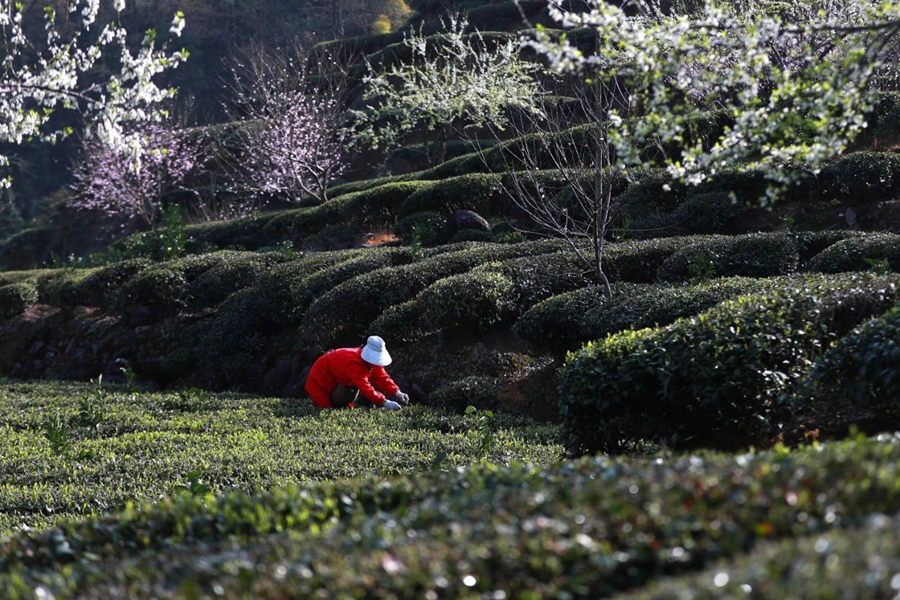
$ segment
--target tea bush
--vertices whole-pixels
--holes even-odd
[[[470,244],[465,249],[426,255],[415,263],[399,267],[382,269],[349,279],[315,300],[304,315],[300,331],[300,344],[315,353],[365,338],[367,327],[383,312],[391,306],[411,300],[432,283],[449,276],[463,273],[485,262],[548,252],[561,247],[561,241],[518,243],[516,244]]]
[[[38,293],[36,288],[33,283],[25,281],[21,281],[0,286],[0,318],[7,319],[13,317],[22,313],[38,301]]]
[[[663,440],[676,447],[712,446],[730,448],[761,443],[783,417],[775,400],[793,390],[798,379],[804,376],[824,350],[864,320],[888,310],[898,299],[898,278],[860,275],[800,279],[760,294],[730,300],[692,318],[683,319],[663,328],[621,332],[569,354],[561,374],[561,405],[572,452],[621,451],[623,441]]]
[[[746,208],[733,199],[729,193],[722,191],[714,191],[688,195],[672,214],[672,219],[679,229],[689,234],[705,233],[710,234],[719,234],[726,233],[730,224],[745,212]]]
[[[327,270],[362,257],[381,257],[383,250],[357,249],[303,254],[300,259],[275,266],[271,271],[263,275],[257,286],[258,292],[265,300],[266,312],[273,321],[282,325],[294,322],[301,317],[307,306],[316,297],[308,293],[307,285],[310,278]]]
[[[581,289],[553,296],[532,306],[513,324],[513,332],[518,336],[546,348],[557,350],[568,350],[586,340],[581,340],[581,331],[583,316],[590,308],[602,306],[610,300],[604,287],[592,285]],[[612,285],[613,298],[623,296],[630,298],[639,293],[646,284],[629,284],[617,283]]]
[[[275,266],[290,260],[285,254],[278,252],[269,252],[265,253],[224,251],[216,254],[216,262],[194,277],[184,269],[185,277],[190,282],[186,291],[189,305],[193,308],[215,307],[236,291],[252,286]]]
[[[446,408],[455,412],[462,412],[467,406],[473,406],[477,409],[492,408],[497,404],[498,392],[502,384],[502,379],[493,377],[475,376],[470,376],[444,384],[432,392],[429,396],[429,405],[442,408]]]
[[[797,270],[799,265],[799,246],[795,236],[787,232],[738,235],[694,243],[676,252],[663,262],[659,269],[658,276],[661,281],[685,281],[735,276],[766,277],[791,274]]]
[[[864,410],[871,410],[890,423],[900,423],[900,345],[900,306],[895,306],[891,311],[865,322],[831,347],[814,366],[802,386],[800,394],[806,402],[820,405],[841,405],[847,403]]]
[[[422,327],[433,332],[451,330],[455,333],[476,333],[484,331],[510,318],[515,306],[514,284],[510,279],[498,273],[477,269],[469,272],[450,276],[439,280],[421,292],[415,299],[418,317]]]
[[[399,220],[392,230],[404,244],[419,244],[426,247],[435,246],[443,241],[443,236],[447,221],[446,217],[437,212],[422,212],[409,215]]]
[[[896,581],[890,575],[900,571],[900,536],[900,522],[897,517],[878,513],[862,517],[862,526],[815,532],[794,538],[761,542],[747,553],[726,564],[711,566],[699,573],[664,579],[653,587],[629,593],[627,597],[634,600],[677,598],[687,600],[706,598],[733,598],[747,595],[760,598],[819,598],[888,597],[894,594]]]
[[[705,236],[690,236],[686,237],[659,238],[648,240],[626,241],[607,245],[604,254],[604,269],[610,281],[621,281],[635,283],[651,283],[657,281],[657,272],[666,260],[681,250],[692,245],[723,238]]]
[[[4,286],[10,284],[32,279],[42,271],[36,270],[34,271],[14,271],[0,272],[0,286]]]
[[[747,295],[760,293],[790,283],[787,278],[761,279],[734,277],[717,279],[692,285],[657,285],[640,288],[631,296],[618,295],[601,304],[589,307],[581,314],[579,333],[581,341],[602,339],[610,334],[629,329],[639,329],[667,325],[679,319],[694,316],[724,301]]]
[[[497,271],[513,282],[515,287],[510,299],[516,310],[516,314],[520,314],[538,302],[552,296],[584,287],[593,283],[584,263],[579,260],[571,250],[562,250],[557,252],[508,259],[501,262],[483,265],[480,269]]]
[[[481,173],[474,173],[432,182],[419,182],[420,186],[402,202],[397,213],[400,217],[423,212],[435,212],[443,214],[450,214],[459,209],[471,210],[486,216],[503,213],[498,203],[506,201],[496,175]]]
[[[187,390],[162,393],[130,392],[123,386],[103,386],[98,396],[96,385],[53,382],[29,383],[0,381],[0,432],[5,440],[0,450],[0,472],[5,473],[0,489],[0,536],[22,526],[41,528],[70,519],[126,509],[126,505],[155,501],[167,495],[174,496],[174,487],[187,482],[188,474],[199,470],[203,483],[216,493],[239,490],[271,489],[277,486],[375,474],[388,475],[416,472],[442,453],[446,468],[476,463],[479,459],[468,446],[466,421],[460,416],[421,407],[410,407],[396,413],[384,410],[318,411],[308,399],[268,398]],[[519,460],[549,463],[562,457],[557,428],[523,419],[497,415],[495,431],[498,443],[490,459],[498,461]],[[54,456],[42,426],[51,415],[60,415],[60,429],[66,432],[71,448]],[[97,424],[86,422],[82,416],[86,396],[104,416]],[[0,558],[0,574],[9,565]],[[161,529],[154,537],[161,541],[165,535]]]
[[[875,233],[851,237],[837,241],[812,258],[806,266],[806,270],[813,272],[832,273],[871,270],[874,261],[885,261],[891,270],[895,272],[900,272],[900,235],[889,233]]]
[[[722,278],[694,285],[646,284],[615,284],[613,296],[608,298],[602,289],[593,287],[553,297],[532,307],[514,325],[515,334],[536,343],[547,343],[559,349],[571,349],[590,340],[596,340],[627,329],[638,329],[667,325],[681,318],[694,316],[724,301],[743,295],[757,293],[787,283],[785,279]]]
[[[0,583],[10,597],[31,598],[38,586],[54,596],[132,597],[211,596],[268,598],[314,596],[321,590],[347,597],[388,598],[411,597],[601,597],[650,594],[720,597],[722,589],[746,595],[745,580],[754,593],[778,598],[804,596],[810,590],[847,590],[850,597],[863,590],[890,597],[893,527],[886,516],[900,511],[900,482],[891,466],[900,460],[898,440],[855,440],[789,451],[755,452],[738,455],[658,456],[645,459],[598,457],[538,466],[514,462],[445,470],[436,460],[414,474],[282,487],[256,494],[233,492],[213,497],[173,496],[154,505],[138,503],[112,517],[63,524],[53,530],[17,534],[0,547]],[[801,569],[792,559],[812,561]]]
[[[820,171],[819,179],[824,199],[864,203],[875,202],[894,198],[900,185],[900,155],[889,152],[855,152],[841,156]]]

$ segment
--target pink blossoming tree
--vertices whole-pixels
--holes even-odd
[[[327,201],[327,186],[345,171],[347,163],[344,157],[342,134],[346,77],[339,60],[332,56],[309,54],[298,44],[288,47],[269,51],[257,45],[248,49],[243,60],[233,70],[233,80],[230,86],[234,104],[233,117],[242,123],[240,142],[229,162],[234,191],[265,197],[279,197],[298,202],[306,194],[320,203]]]
[[[141,146],[140,161],[136,163],[131,153],[107,146],[96,140],[88,140],[85,145],[82,159],[74,168],[74,185],[75,197],[72,204],[76,209],[102,212],[109,217],[140,221],[146,226],[153,226],[158,223],[162,214],[164,196],[174,190],[190,191],[185,185],[189,175],[204,165],[206,157],[202,139],[188,131],[171,130],[158,123],[144,123],[134,137]]]

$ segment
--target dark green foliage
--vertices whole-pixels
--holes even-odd
[[[384,455],[403,476],[344,479],[331,483],[291,485],[252,495],[238,491],[213,497],[171,496],[154,505],[139,504],[112,517],[63,524],[51,531],[18,533],[2,547],[0,584],[9,596],[31,598],[37,585],[56,596],[154,597],[209,596],[269,598],[312,597],[321,589],[341,596],[374,598],[475,597],[539,597],[721,597],[746,595],[745,581],[763,598],[826,597],[856,597],[861,589],[877,597],[890,597],[897,534],[886,516],[900,511],[900,482],[891,466],[900,460],[900,447],[895,439],[853,441],[791,451],[637,459],[599,457],[539,466],[512,461],[457,470],[442,467],[440,454],[414,465],[397,458],[399,450],[421,456],[420,441],[410,444],[402,434],[455,425],[461,417],[414,412],[403,422],[374,411],[350,411],[321,419],[299,419],[307,435],[319,436],[337,427],[356,449],[372,445],[371,425],[395,434],[400,446],[381,445],[365,459]],[[508,445],[502,423],[494,422],[494,445]],[[311,444],[303,448],[311,464],[324,455]],[[174,474],[171,485],[183,484],[194,469]],[[456,448],[476,449],[460,436]],[[442,449],[429,440],[428,450]]]
[[[572,452],[618,451],[624,442],[663,439],[674,446],[716,446],[732,448],[761,443],[780,419],[774,400],[793,389],[797,380],[808,372],[813,361],[834,342],[863,321],[888,309],[898,299],[898,278],[858,275],[802,279],[766,292],[727,301],[703,313],[662,328],[624,331],[569,355],[561,374],[561,409],[570,435],[569,446]]]
[[[803,386],[802,395],[810,403],[839,405],[845,402],[866,410],[873,410],[882,418],[894,423],[900,423],[900,350],[900,306],[895,306],[892,310],[861,325],[829,349],[813,368]]]
[[[188,284],[181,270],[168,262],[152,266],[140,271],[123,285],[117,297],[117,302],[120,307],[127,310],[141,306],[150,306],[173,310],[185,305]]]
[[[374,177],[356,181],[339,184],[329,188],[328,191],[329,199],[333,200],[343,195],[356,192],[367,191],[386,184],[399,182],[408,180],[410,176],[403,175],[397,176]]]
[[[743,205],[747,203],[758,204],[760,199],[764,197],[771,183],[761,171],[748,171],[737,169],[721,171],[703,181],[693,190],[693,194],[718,193],[734,196],[739,205]]]
[[[478,333],[502,323],[507,323],[542,299],[588,285],[589,281],[576,257],[569,250],[510,259],[500,262],[489,262],[467,273],[446,277],[430,285],[410,301],[390,307],[372,323],[373,331],[383,332],[393,338],[406,342],[418,341],[429,335],[443,332],[447,335]]]
[[[800,249],[800,261],[802,270],[808,270],[808,264],[810,260],[820,253],[834,244],[845,239],[873,235],[857,231],[847,230],[827,230],[823,231],[808,231],[796,232],[796,236]]]
[[[819,177],[823,198],[845,202],[864,203],[875,202],[894,198],[900,185],[900,154],[885,152],[858,152],[842,156],[821,170]]]
[[[309,278],[316,274],[363,256],[373,257],[380,256],[382,251],[358,249],[340,251],[303,254],[300,259],[276,266],[263,276],[258,285],[258,293],[265,298],[267,315],[275,322],[284,325],[295,322],[301,316],[308,305],[317,296],[309,291],[308,284]]]
[[[486,217],[504,213],[498,203],[507,200],[495,175],[476,173],[449,178],[441,181],[424,183],[400,205],[398,215],[403,216],[423,212],[437,212],[443,214],[449,214],[460,209],[472,210]]]
[[[609,300],[604,287],[592,285],[581,289],[553,296],[529,308],[514,324],[513,331],[516,335],[545,348],[557,350],[568,350],[587,340],[581,338],[582,323],[585,312],[596,306],[602,306]],[[613,284],[614,298],[625,293],[629,299],[643,285],[624,284]]]
[[[884,598],[894,596],[896,580],[888,575],[900,572],[900,519],[877,513],[853,518],[853,526],[801,535],[795,538],[766,541],[757,544],[745,555],[738,556],[733,562],[711,566],[698,573],[663,579],[658,584],[643,590],[632,590],[627,596],[632,600],[661,600],[675,598],[688,600],[749,597],[774,600],[785,598]],[[769,520],[760,522],[760,528],[767,529]],[[864,521],[863,526],[856,526],[858,520]]]
[[[423,322],[438,330],[452,328],[454,333],[465,332],[481,332],[509,318],[515,305],[514,283],[501,274],[487,270],[477,269],[472,271],[444,278],[431,285],[416,298],[422,310],[421,317]]]
[[[473,242],[488,242],[492,240],[492,234],[489,232],[480,230],[468,229],[464,228],[457,231],[453,234],[448,243]]]
[[[149,258],[134,258],[115,262],[95,270],[75,284],[72,292],[79,302],[87,305],[111,308],[115,305],[116,298],[122,286],[142,271],[148,268],[153,264]]]
[[[193,308],[208,308],[215,307],[236,291],[252,286],[276,265],[284,262],[288,259],[283,253],[275,252],[263,253],[225,251],[212,255],[216,257],[215,264],[206,269],[191,281],[186,291],[189,305]],[[187,271],[183,269],[186,279],[190,276]]]
[[[692,244],[676,252],[661,265],[657,277],[663,281],[688,281],[714,277],[746,276],[751,277],[766,277],[791,274],[797,270],[799,263],[799,246],[795,236],[787,232],[778,232],[730,236]],[[708,272],[702,273],[705,264]]]
[[[784,284],[785,280],[738,278],[715,280],[694,285],[679,285],[613,284],[613,297],[607,297],[602,288],[592,287],[552,297],[532,307],[515,323],[514,330],[516,334],[535,343],[545,344],[566,351],[591,340],[596,340],[627,329],[639,329],[670,324],[680,318],[694,316],[724,301],[741,295],[757,293]]]
[[[36,288],[33,283],[26,281],[21,281],[0,286],[0,318],[7,319],[22,313],[38,301],[38,293]]]
[[[885,260],[893,271],[900,272],[900,235],[887,233],[881,234],[876,233],[851,237],[843,240],[837,241],[812,258],[806,266],[806,270],[813,272],[833,273],[853,271],[866,271],[872,269],[872,261]]]
[[[673,227],[672,213],[684,199],[687,189],[685,185],[673,181],[663,169],[649,171],[641,177],[616,198],[619,225],[629,236],[641,238],[652,238],[665,233],[668,229]]]
[[[894,145],[900,143],[900,93],[895,92],[881,95],[879,103],[875,113],[876,122],[874,132],[876,143],[876,147],[880,148],[889,149]]]
[[[367,335],[366,328],[387,308],[410,300],[427,287],[438,280],[467,271],[486,262],[543,253],[560,248],[560,241],[516,244],[471,244],[467,249],[428,255],[413,264],[392,268],[381,269],[349,279],[315,300],[304,315],[300,333],[301,344],[316,353],[324,349],[355,343]]]
[[[688,195],[673,213],[672,218],[680,230],[689,234],[702,233],[713,234],[726,233],[729,225],[746,210],[728,193],[721,191],[708,192]]]
[[[497,264],[484,265],[483,269],[496,270],[511,280],[515,286],[514,302],[518,313],[523,312],[538,302],[552,296],[584,287],[592,283],[586,267],[570,249],[550,253],[509,259]]]
[[[514,285],[507,277],[495,272],[479,269],[469,272],[445,277],[430,285],[409,301],[389,307],[372,323],[371,330],[399,341],[410,342],[419,340],[428,335],[444,332],[450,335],[479,333],[510,319],[515,307]]]
[[[473,406],[477,408],[490,407],[496,405],[499,390],[502,384],[502,379],[482,376],[470,376],[444,384],[429,395],[429,405],[449,409],[455,412],[461,412],[468,406]]]
[[[186,346],[192,347],[202,365],[220,374],[220,384],[225,381],[229,387],[240,389],[241,382],[259,377],[264,366],[259,359],[266,334],[270,334],[274,328],[273,320],[266,312],[266,298],[252,288],[238,291],[227,298],[218,308],[213,318],[202,322],[189,332]]]
[[[87,269],[77,269],[61,268],[40,271],[35,275],[34,283],[37,289],[40,302],[46,304],[75,306],[85,303],[79,289],[80,283],[93,272]]]
[[[466,439],[467,423],[462,416],[415,406],[393,414],[388,411],[318,411],[308,399],[218,394],[191,389],[161,393],[136,392],[106,383],[41,382],[27,383],[0,380],[0,469],[4,474],[4,485],[0,489],[0,536],[23,526],[42,528],[64,521],[125,509],[127,503],[158,502],[197,473],[213,493],[275,488],[286,484],[377,475],[392,476],[417,471],[442,453],[447,467],[470,465],[479,460]],[[498,416],[499,443],[489,458],[496,461],[510,459],[546,463],[562,458],[558,427],[541,425],[522,417]],[[8,573],[10,547],[0,542],[0,589],[4,598],[9,598],[3,575]],[[249,533],[243,517],[227,511],[219,516]],[[151,541],[134,546],[127,524],[119,533],[130,539],[122,542],[136,551]],[[149,537],[160,542],[176,530],[159,529]],[[56,444],[61,456],[55,456],[50,443]],[[339,460],[334,459],[336,451],[348,453]]]
[[[359,242],[361,237],[357,229],[343,224],[331,224],[324,227],[317,233],[311,236],[305,237],[302,242],[302,246],[305,250],[316,251],[322,251],[351,248]]]
[[[635,288],[633,295],[624,292],[586,309],[580,316],[579,341],[597,340],[626,329],[639,329],[667,325],[679,319],[694,316],[720,303],[743,295],[756,294],[789,283],[786,279],[756,279],[735,277],[717,279],[692,285],[657,285]]]
[[[607,244],[604,253],[604,270],[608,278],[612,281],[621,281],[635,283],[651,283],[657,280],[657,272],[667,259],[682,249],[698,243],[714,240],[719,238],[707,236],[692,236],[684,238],[660,238],[648,240],[623,242],[611,244]]]
[[[404,244],[416,244],[426,247],[434,246],[442,242],[444,231],[447,221],[446,217],[436,212],[422,212],[409,215],[403,218],[394,226],[393,231]]]

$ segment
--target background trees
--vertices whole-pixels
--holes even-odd
[[[157,49],[155,32],[149,31],[137,51],[133,53],[127,43],[128,32],[115,20],[104,25],[99,23],[100,3],[75,1],[67,8],[67,14],[57,15],[53,6],[45,9],[45,38],[37,40],[26,27],[23,6],[10,0],[0,0],[0,25],[4,44],[0,68],[0,141],[16,145],[28,140],[54,142],[67,136],[82,126],[87,137],[94,137],[109,146],[138,157],[141,147],[139,139],[125,132],[126,123],[160,118],[160,101],[172,96],[174,91],[157,86],[156,76],[176,66],[188,57],[184,51],[169,53],[165,48]],[[176,16],[169,31],[180,36],[185,21],[180,13]],[[83,121],[61,118],[59,111],[76,113]],[[116,0],[114,6],[117,16],[125,7],[125,0]],[[99,71],[101,61],[117,66],[111,71]],[[0,165],[8,165],[8,157],[0,155]],[[112,63],[105,62],[107,54],[113,54]],[[8,176],[1,185],[9,186]]]
[[[503,129],[509,121],[505,110],[513,106],[529,111],[535,108],[535,81],[533,77],[539,67],[520,58],[518,41],[511,37],[488,39],[479,32],[467,33],[468,21],[464,16],[450,15],[442,22],[443,30],[440,36],[427,37],[421,29],[404,37],[403,46],[410,51],[409,60],[384,66],[368,65],[368,74],[362,79],[366,89],[362,99],[372,102],[365,109],[353,112],[358,122],[356,132],[359,142],[383,149],[398,145],[411,132],[417,131],[421,134],[429,164],[441,163],[445,157],[447,140],[454,127],[479,127],[489,123],[496,129]]]
[[[232,72],[233,77],[230,86],[234,104],[230,110],[235,121],[241,122],[240,140],[233,156],[228,159],[233,191],[261,196],[278,196],[297,202],[305,193],[320,202],[327,201],[327,186],[343,172],[347,165],[342,128],[344,118],[347,81],[345,66],[340,58],[330,53],[311,54],[296,40],[292,45],[268,51],[260,44],[251,45]]]
[[[203,140],[192,132],[172,130],[157,122],[143,125],[130,133],[140,144],[140,162],[136,163],[128,152],[105,145],[97,140],[88,140],[84,147],[83,156],[74,169],[74,188],[76,195],[72,203],[75,209],[97,211],[112,219],[138,220],[143,226],[155,226],[159,221],[164,208],[163,200],[166,194],[183,187],[189,175],[202,167],[207,158]]]
[[[550,14],[566,29],[590,27],[595,43],[591,53],[582,53],[568,40],[539,27],[531,45],[545,55],[554,69],[566,72],[578,71],[605,81],[620,80],[627,83],[627,102],[640,106],[642,118],[628,121],[617,107],[609,110],[610,138],[616,150],[616,164],[622,168],[646,163],[647,149],[652,147],[673,177],[694,183],[726,167],[762,171],[775,184],[787,184],[798,169],[817,170],[827,159],[843,152],[866,126],[865,116],[874,101],[866,86],[881,63],[881,53],[900,31],[898,6],[858,0],[801,3],[801,10],[766,1],[704,6],[665,13],[657,5],[639,0],[629,3],[628,10],[596,0],[589,0],[587,12],[566,12],[552,1]],[[692,137],[693,118],[715,111],[724,115],[730,123],[719,133],[707,139]],[[770,199],[777,193],[779,186],[770,186]]]
[[[611,294],[603,268],[603,251],[613,215],[615,181],[629,180],[631,170],[655,166],[665,167],[671,179],[696,184],[724,169],[761,172],[770,182],[761,204],[770,202],[803,172],[816,172],[825,161],[843,152],[867,125],[865,115],[873,108],[874,96],[868,91],[871,78],[884,64],[882,54],[898,33],[897,8],[866,2],[805,2],[789,6],[764,1],[731,5],[681,5],[663,10],[660,4],[638,0],[619,7],[592,0],[586,12],[569,12],[561,2],[550,2],[550,15],[573,34],[568,37],[538,26],[527,43],[545,57],[552,71],[579,75],[561,94],[575,98],[541,103],[541,110],[521,114],[516,126],[518,141],[501,147],[507,192],[540,231],[562,237]],[[551,170],[557,186],[548,185],[547,168]]]

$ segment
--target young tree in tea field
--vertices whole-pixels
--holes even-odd
[[[165,48],[157,48],[154,31],[148,31],[136,53],[129,48],[128,33],[119,23],[118,18],[106,24],[100,23],[100,1],[75,0],[66,4],[64,14],[59,15],[53,6],[45,7],[43,32],[40,36],[32,35],[37,28],[26,23],[26,8],[14,0],[0,0],[0,33],[3,45],[0,54],[0,141],[15,145],[30,141],[54,142],[73,133],[78,125],[61,113],[71,113],[82,119],[84,134],[120,151],[127,151],[136,160],[140,150],[140,140],[124,131],[127,123],[161,118],[160,102],[174,94],[174,90],[158,87],[156,77],[187,59],[186,51],[169,53]],[[175,16],[170,32],[179,36],[185,25],[180,13]],[[125,0],[114,0],[113,7],[117,16],[124,8]],[[0,155],[0,166],[8,165],[8,157]],[[0,180],[0,186],[9,186],[9,176]]]
[[[309,53],[298,42],[291,46],[270,51],[259,45],[251,45],[234,69],[230,89],[233,99],[232,116],[242,123],[239,138],[228,161],[233,191],[263,196],[276,196],[298,202],[305,193],[321,203],[327,201],[327,186],[347,168],[342,133],[345,109],[346,75],[339,57],[322,53]]]

